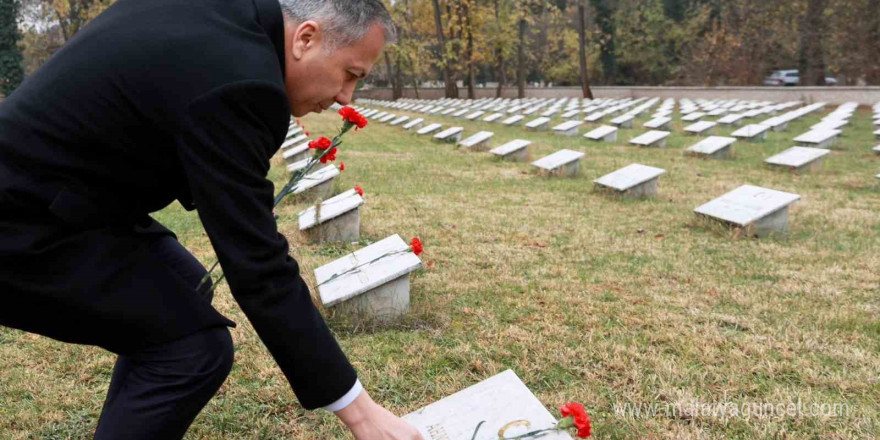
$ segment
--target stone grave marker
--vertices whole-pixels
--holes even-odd
[[[286,163],[291,164],[307,158],[311,155],[308,146],[310,142],[304,142],[296,146],[282,151],[282,156],[286,162]]]
[[[785,168],[795,172],[816,171],[820,169],[824,157],[830,153],[830,150],[817,148],[795,146],[784,151],[765,160],[766,163],[772,166]]]
[[[385,117],[388,113],[384,111],[381,112],[375,115],[374,119],[379,120],[380,120]]]
[[[390,122],[391,127],[392,126],[396,126],[400,124],[409,120],[409,116],[404,115],[397,118]]]
[[[711,133],[717,123],[712,121],[699,121],[685,127],[684,126],[684,131],[689,134],[696,135],[706,135]]]
[[[564,119],[568,119],[577,116],[580,112],[579,108],[574,110],[570,110],[562,114],[561,117]]]
[[[656,117],[644,123],[642,127],[655,130],[669,130],[670,124],[672,120],[670,117],[664,116],[659,116],[661,117]]]
[[[626,114],[613,118],[610,122],[611,124],[620,128],[632,129],[634,125],[634,121],[635,117],[630,114]]]
[[[418,118],[411,120],[404,125],[403,126],[404,130],[409,130],[413,128],[420,127],[424,120],[423,118]]]
[[[425,440],[471,440],[479,423],[483,422],[474,440],[490,440],[499,438],[499,434],[509,439],[533,430],[552,428],[557,421],[512,370],[507,370],[492,377],[402,417],[407,422],[417,429]],[[540,437],[541,440],[572,440],[571,436],[564,431],[552,431]]]
[[[463,117],[467,114],[469,110],[467,109],[462,109],[456,111],[451,114],[452,117]]]
[[[750,141],[766,141],[767,133],[770,128],[769,126],[757,124],[749,124],[735,131],[730,135],[733,137]]]
[[[576,121],[567,121],[557,125],[552,128],[555,134],[560,135],[569,136],[573,136],[577,135],[579,127],[584,123],[581,121]]]
[[[527,129],[527,130],[534,131],[540,131],[546,129],[550,120],[549,118],[545,117],[539,117],[525,124]]]
[[[438,130],[442,127],[442,124],[437,123],[433,123],[423,127],[417,131],[417,134],[422,135],[429,134],[434,132]]]
[[[879,145],[875,147],[871,150],[873,151],[877,154],[880,155],[880,145]]]
[[[483,111],[476,111],[468,115],[464,118],[472,121],[475,120],[486,113]]]
[[[653,130],[642,134],[630,140],[629,143],[635,145],[646,147],[665,147],[667,138],[670,134],[670,132]]]
[[[815,124],[810,127],[810,130],[823,130],[821,129],[830,130],[837,130],[841,129],[846,126],[850,122],[847,120],[831,120],[827,121],[823,121],[819,123]]]
[[[801,145],[808,145],[817,148],[822,148],[827,149],[831,147],[836,143],[837,137],[841,134],[841,130],[826,130],[811,130],[794,138],[794,142]]]
[[[729,114],[717,120],[718,123],[722,125],[741,125],[744,115],[736,113],[732,114]]]
[[[681,118],[683,122],[694,122],[699,120],[706,116],[706,113],[697,111],[689,113]]]
[[[785,234],[788,226],[788,206],[800,199],[800,195],[749,185],[744,185],[695,209],[696,214],[715,219],[742,229],[746,236],[756,235],[762,237],[774,234]]]
[[[622,195],[637,198],[650,198],[656,196],[658,188],[658,181],[660,176],[665,173],[665,170],[659,168],[637,164],[632,164],[623,168],[594,180],[594,184],[600,187],[610,189]]]
[[[465,147],[472,151],[487,151],[490,147],[491,138],[494,134],[488,131],[480,131],[459,142],[458,145]]]
[[[351,189],[328,199],[322,202],[319,209],[314,206],[298,213],[299,227],[300,231],[306,234],[310,243],[334,242],[353,242],[359,240],[359,208],[364,202],[363,198],[353,189]]]
[[[618,138],[618,133],[619,131],[617,127],[603,125],[585,134],[584,137],[591,140],[599,142],[599,141],[606,142],[616,142]]]
[[[287,149],[295,145],[305,142],[309,140],[308,136],[303,133],[295,136],[295,137],[287,139],[282,145],[281,148],[283,150]]]
[[[335,165],[330,165],[312,172],[304,176],[293,188],[292,194],[297,198],[322,199],[328,198],[332,195],[334,179],[341,173]]]
[[[491,150],[490,153],[500,157],[499,158],[517,161],[525,161],[528,157],[528,146],[533,142],[526,140],[516,139]]]
[[[502,113],[494,113],[489,115],[484,118],[483,119],[484,122],[494,122],[503,117],[505,115]]]
[[[503,125],[508,126],[516,125],[523,121],[525,117],[521,115],[515,115],[506,119],[501,122]]]
[[[599,121],[606,116],[606,113],[602,112],[603,111],[599,111],[597,112],[591,113],[587,115],[584,119],[584,121],[591,122],[597,122]]]
[[[303,131],[302,127],[298,126],[292,126],[294,127],[290,128],[286,136],[286,140],[287,139],[293,138],[292,137],[300,134],[304,132]]]
[[[421,262],[399,235],[396,234],[318,268],[314,272],[320,298],[325,307],[333,307],[339,312],[364,321],[389,321],[407,314],[410,302],[410,291],[409,274],[421,267]]]
[[[286,168],[288,172],[293,173],[307,167],[309,162],[312,158],[309,157],[290,164]],[[323,164],[318,161],[313,166],[311,170],[313,172],[325,167],[330,164]]]
[[[880,130],[876,130],[878,131],[874,131],[873,133],[877,139],[880,139]]]
[[[702,140],[696,144],[686,149],[684,154],[714,159],[729,159],[732,155],[732,145],[736,142],[736,138],[715,136],[711,136]]]
[[[543,173],[550,176],[567,177],[576,176],[579,172],[579,163],[585,153],[564,149],[532,162],[532,165],[538,168]]]
[[[397,118],[398,117],[394,114],[388,114],[378,119],[378,122],[385,123]]]
[[[450,107],[442,110],[441,110],[439,114],[442,115],[448,115],[458,110],[454,107]]]
[[[451,127],[434,135],[434,140],[440,142],[450,143],[454,143],[458,142],[461,138],[463,131],[463,127]]]

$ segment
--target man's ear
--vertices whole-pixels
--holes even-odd
[[[301,59],[304,55],[306,51],[314,49],[321,44],[321,29],[319,24],[311,19],[298,25],[293,32],[291,46],[292,57],[297,60]]]

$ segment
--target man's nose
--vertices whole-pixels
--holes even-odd
[[[350,84],[352,85],[347,85],[343,87],[339,94],[335,97],[336,102],[343,106],[346,106],[350,104],[353,94],[354,88],[354,84]]]

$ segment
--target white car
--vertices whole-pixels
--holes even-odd
[[[796,68],[792,70],[779,70],[773,71],[770,77],[765,78],[764,83],[765,86],[795,86],[799,85],[799,72]],[[836,85],[837,82],[836,78],[830,77],[825,78],[826,85]]]

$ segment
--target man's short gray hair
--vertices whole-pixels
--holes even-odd
[[[396,30],[389,13],[381,0],[279,0],[285,19],[298,23],[313,20],[321,24],[328,44],[328,50],[351,45],[361,40],[375,23],[381,26],[385,35],[386,43],[393,43],[396,39]]]

